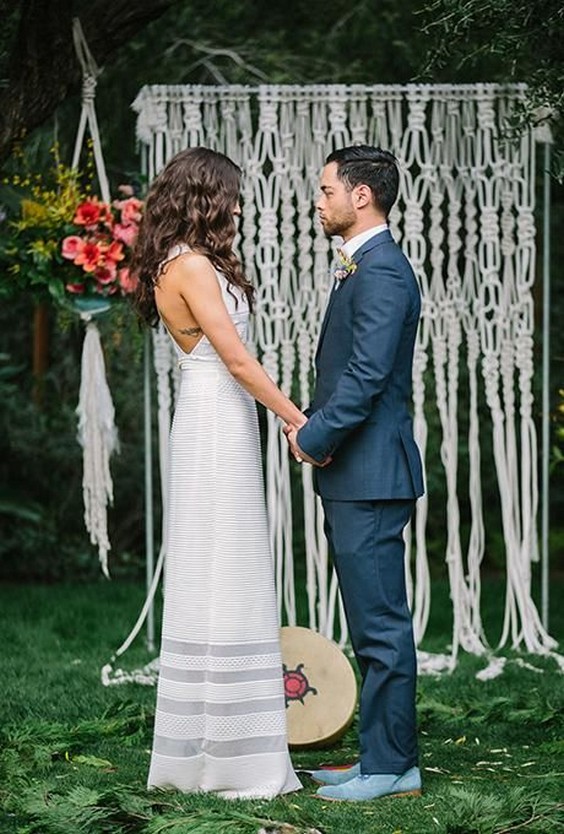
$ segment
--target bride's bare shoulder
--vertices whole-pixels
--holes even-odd
[[[203,277],[210,277],[215,278],[215,271],[209,259],[204,255],[190,251],[186,251],[174,256],[168,260],[163,267],[159,277],[158,284],[162,284],[172,285],[178,282],[184,283],[188,278]]]
[[[211,300],[220,293],[216,273],[209,259],[202,254],[191,252],[183,252],[168,262],[155,285],[156,289],[160,290],[160,294],[166,294],[181,295],[189,304],[194,296],[203,294]]]

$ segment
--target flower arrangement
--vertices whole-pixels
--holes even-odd
[[[346,255],[341,249],[337,249],[337,255],[339,263],[334,272],[334,277],[339,283],[355,272],[357,268],[357,263],[351,258]]]
[[[72,303],[79,298],[101,298],[126,296],[134,291],[136,282],[129,273],[128,261],[137,232],[143,205],[129,185],[119,186],[120,198],[107,203],[92,193],[90,186],[83,187],[84,176],[61,163],[54,148],[55,164],[46,174],[16,174],[4,182],[16,197],[12,211],[8,209],[0,219],[0,296],[9,296],[21,290],[29,291],[39,299],[48,296],[62,304]]]
[[[142,202],[134,196],[130,186],[120,186],[124,199],[114,201],[110,204],[102,202],[95,196],[87,198],[77,206],[72,221],[73,231],[62,239],[60,250],[62,257],[73,264],[77,271],[65,285],[66,291],[74,295],[126,295],[134,291],[136,284],[127,267],[127,257],[135,240],[141,215]]]

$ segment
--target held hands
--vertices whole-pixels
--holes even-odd
[[[324,461],[320,463],[306,454],[299,446],[297,442],[297,433],[301,426],[286,424],[283,428],[283,432],[288,442],[291,453],[297,462],[300,463],[305,462],[318,467],[322,468],[331,463],[332,459],[331,457],[327,457]],[[304,417],[303,426],[307,421]]]

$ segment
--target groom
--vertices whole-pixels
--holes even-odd
[[[388,795],[420,794],[415,718],[416,663],[411,618],[405,590],[403,530],[412,516],[416,498],[423,493],[422,467],[409,413],[413,354],[420,311],[420,294],[412,268],[388,230],[387,219],[398,193],[398,166],[392,153],[370,146],[360,145],[337,150],[328,157],[321,177],[321,195],[316,207],[326,236],[340,235],[344,240],[334,284],[321,329],[316,359],[317,382],[308,422],[298,431],[286,431],[295,458],[320,466],[315,471],[316,490],[321,497],[325,516],[325,529],[335,564],[353,647],[362,677],[359,714],[360,762],[346,771],[317,770],[312,777],[323,785],[317,794],[324,799],[362,801]]]

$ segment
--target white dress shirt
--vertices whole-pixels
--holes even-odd
[[[376,235],[388,230],[388,224],[381,224],[370,228],[354,236],[340,246],[341,251],[348,257],[352,257],[354,253],[370,239]]]
[[[343,243],[338,247],[346,257],[351,258],[355,252],[369,240],[376,235],[388,230],[388,224],[381,224],[370,228],[358,234],[351,238],[345,243]],[[336,279],[331,290],[336,291],[340,287],[342,282]]]

